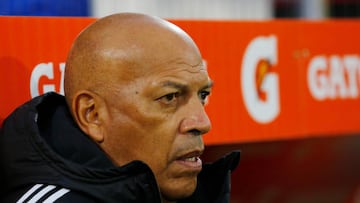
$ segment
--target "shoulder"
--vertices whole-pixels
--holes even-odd
[[[54,185],[44,184],[35,184],[20,189],[16,191],[7,194],[0,198],[0,202],[8,203],[12,202],[21,203],[36,202],[51,203],[70,203],[74,202],[79,203],[94,203],[99,202],[94,199],[82,193],[58,186]]]

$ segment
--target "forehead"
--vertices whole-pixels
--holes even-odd
[[[165,77],[182,78],[195,77],[196,74],[199,80],[202,78],[206,80],[208,79],[208,75],[205,64],[202,59],[200,52],[196,45],[189,36],[182,33],[172,32],[163,29],[159,29],[157,33],[162,33],[160,38],[158,34],[152,38],[146,37],[137,37],[135,41],[131,40],[126,48],[116,46],[111,53],[111,57],[105,57],[109,59],[111,66],[119,70],[118,75],[110,74],[120,80],[118,81],[128,83],[139,78],[143,79],[149,77],[155,80]]]
[[[201,60],[192,61],[192,63],[181,60],[176,60],[170,61],[166,63],[160,64],[150,70],[147,75],[154,80],[159,80],[164,81],[171,80],[177,80],[186,82],[202,83],[206,83],[210,80],[205,63]]]

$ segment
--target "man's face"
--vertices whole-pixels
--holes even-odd
[[[196,188],[197,176],[201,169],[202,162],[199,158],[204,149],[202,135],[210,130],[211,125],[208,117],[204,110],[204,106],[211,91],[212,83],[200,56],[196,55],[186,55],[179,58],[167,59],[155,64],[144,64],[152,67],[139,71],[130,71],[122,75],[122,80],[110,88],[109,94],[105,97],[109,115],[109,119],[107,123],[107,131],[103,147],[117,165],[122,165],[134,160],[141,160],[148,164],[154,173],[162,194],[167,199],[177,199],[191,195]],[[126,81],[123,77],[129,77]]]

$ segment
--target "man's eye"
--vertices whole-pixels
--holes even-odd
[[[166,104],[169,104],[175,101],[176,101],[177,97],[178,99],[179,93],[169,93],[171,94],[167,94],[159,98],[160,101]]]
[[[208,91],[202,91],[199,93],[199,97],[204,104],[207,102],[208,97],[210,94],[210,92]]]

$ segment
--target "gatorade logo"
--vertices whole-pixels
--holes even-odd
[[[251,41],[245,51],[242,64],[241,73],[241,89],[245,106],[250,116],[256,121],[263,124],[272,122],[279,115],[280,111],[279,86],[279,80],[278,75],[274,72],[272,67],[277,64],[277,38],[273,36],[266,37],[260,36]]]
[[[346,54],[341,56],[335,54],[330,56],[322,55],[317,55],[313,57],[310,61],[308,68],[308,76],[307,74],[308,87],[311,95],[314,99],[318,101],[322,101],[340,99],[358,99],[360,96],[360,56],[353,54]]]
[[[64,94],[64,77],[65,63],[63,62],[59,63],[57,68],[52,62],[48,62],[50,63],[41,63],[36,65],[33,70],[31,74],[30,83],[30,93],[32,98],[51,91],[55,91],[61,94]],[[60,77],[55,77],[55,74],[60,74]]]

